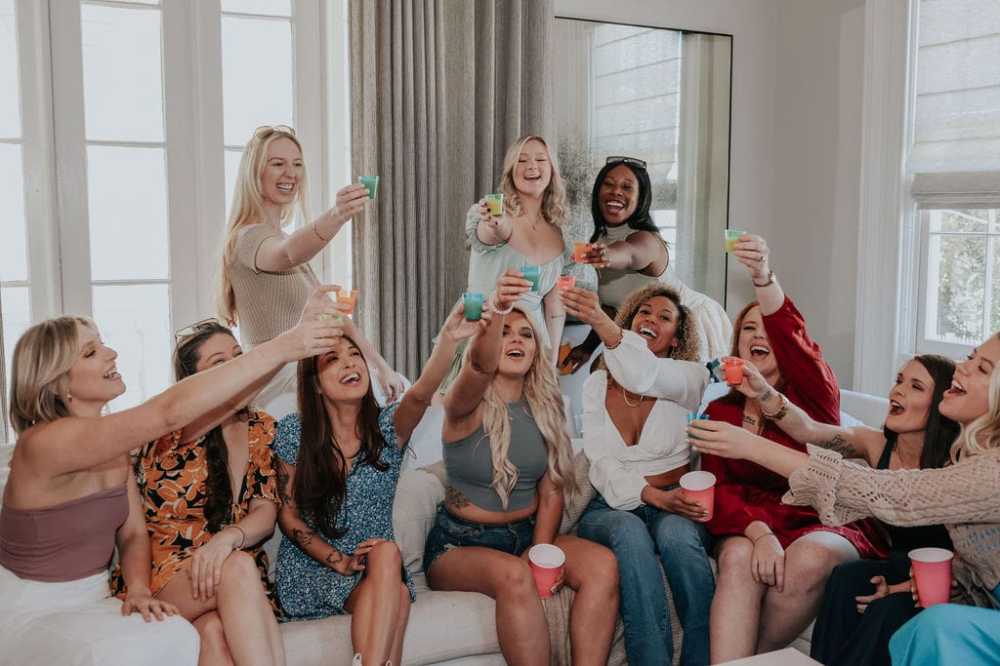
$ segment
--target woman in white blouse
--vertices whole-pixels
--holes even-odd
[[[700,505],[686,500],[676,484],[690,468],[690,450],[685,434],[688,413],[697,410],[710,376],[698,360],[697,324],[675,290],[657,283],[633,293],[622,305],[614,322],[601,308],[596,293],[577,288],[564,291],[563,304],[568,312],[591,326],[605,345],[604,366],[588,377],[583,394],[583,432],[585,452],[590,462],[590,480],[598,491],[579,523],[578,535],[612,548],[619,561],[621,603],[627,658],[631,664],[672,663],[673,647],[663,576],[665,572],[684,632],[681,664],[708,664],[709,654],[709,611],[714,591],[714,579],[709,560],[710,537],[702,522],[709,518]]]

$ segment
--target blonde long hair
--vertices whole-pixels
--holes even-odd
[[[532,328],[537,345],[534,359],[524,379],[523,394],[546,445],[549,477],[566,497],[579,491],[572,467],[571,444],[566,430],[565,411],[561,393],[554,367],[548,362],[549,352],[542,343],[535,325],[523,310],[515,306]],[[510,495],[518,479],[518,469],[510,462],[509,453],[511,442],[511,420],[506,401],[499,394],[491,381],[483,397],[483,428],[490,441],[493,475],[491,485],[500,498],[503,508],[507,508]],[[471,345],[466,351],[466,363]]]
[[[962,427],[958,437],[951,449],[951,460],[954,464],[964,458],[991,450],[1000,447],[1000,365],[992,371],[988,391],[988,411],[968,425]],[[993,335],[1000,340],[1000,333]]]
[[[513,214],[520,215],[522,211],[519,195],[514,183],[513,174],[521,152],[529,141],[536,140],[545,147],[551,168],[551,179],[543,194],[541,212],[545,221],[561,229],[568,221],[565,186],[549,145],[542,137],[535,135],[525,135],[510,146],[504,158],[500,183],[500,192],[504,194],[505,208]]]
[[[219,274],[217,304],[219,318],[230,326],[236,325],[238,319],[235,296],[229,271],[235,259],[236,242],[240,231],[243,227],[266,221],[263,196],[261,190],[261,174],[266,164],[268,149],[272,142],[283,138],[291,140],[302,153],[302,147],[291,128],[277,127],[259,127],[245,147],[240,163],[222,253],[222,260]],[[303,165],[302,176],[299,180],[297,197],[295,202],[284,207],[281,212],[281,225],[291,220],[297,206],[303,219],[308,221],[306,171]]]
[[[68,373],[79,357],[80,349],[79,326],[85,326],[96,331],[96,325],[89,319],[72,316],[63,316],[41,322],[29,328],[19,339],[14,350],[12,362],[12,384],[9,413],[15,433],[19,435],[35,424],[49,422],[71,415],[65,397],[68,391]]]

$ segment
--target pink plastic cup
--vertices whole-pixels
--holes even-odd
[[[558,289],[562,290],[566,290],[575,287],[576,277],[568,275],[564,275],[557,278],[556,284]]]
[[[539,597],[548,599],[552,594],[552,588],[562,573],[566,558],[564,552],[556,546],[549,544],[538,544],[529,549],[528,554],[529,561]]]
[[[714,505],[716,477],[711,472],[703,471],[694,471],[684,474],[680,479],[679,484],[688,500],[696,502],[706,509],[708,516],[703,520],[706,522],[711,519],[714,513]]]
[[[911,563],[913,575],[916,584],[920,607],[927,608],[938,603],[947,603],[950,598],[952,579],[952,562],[954,555],[952,551],[946,549],[933,547],[926,547],[913,550],[908,553]]]
[[[723,361],[723,366],[726,383],[733,386],[738,385],[742,382],[744,373],[743,368],[745,362],[743,359],[735,357],[726,357]]]

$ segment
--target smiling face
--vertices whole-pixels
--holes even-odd
[[[202,342],[198,349],[198,360],[196,364],[196,372],[200,372],[222,364],[242,355],[242,348],[232,335],[225,333],[217,333]]]
[[[280,137],[270,142],[267,147],[266,158],[260,176],[261,194],[265,202],[281,206],[292,204],[297,196],[304,173],[304,165],[301,151],[294,141],[286,137]]]
[[[529,371],[537,353],[537,343],[534,331],[530,323],[523,313],[516,310],[506,317],[503,328],[501,354],[498,371],[501,375],[515,377],[524,377]]]
[[[1000,363],[1000,339],[994,335],[980,346],[965,360],[957,364],[951,386],[945,393],[939,407],[942,414],[964,426],[987,413],[989,409],[989,386],[993,372]]]
[[[602,181],[598,195],[598,202],[601,213],[606,223],[610,226],[618,226],[625,223],[635,212],[639,202],[639,183],[634,173],[628,166],[621,164],[610,170]]]
[[[738,334],[738,356],[743,359],[754,364],[759,371],[770,384],[775,385],[780,378],[780,372],[769,341],[759,306],[753,306],[743,317]]]
[[[552,168],[548,149],[542,142],[536,139],[531,139],[524,144],[519,153],[512,173],[514,185],[517,191],[528,196],[541,197],[550,183],[552,176]]]
[[[668,357],[672,349],[679,344],[676,336],[680,320],[680,311],[676,303],[665,296],[655,296],[646,300],[641,304],[632,321],[630,329],[646,339],[648,348],[658,357]]]
[[[890,405],[885,422],[887,428],[899,434],[918,433],[926,430],[933,400],[935,384],[932,376],[923,364],[914,359],[906,363],[897,375],[896,382],[889,394]]]
[[[74,406],[96,405],[102,406],[125,392],[125,385],[116,367],[117,352],[103,344],[98,331],[78,323],[78,331],[80,346],[79,357],[69,370],[67,388],[68,395],[72,398],[69,403],[72,412]]]
[[[354,342],[343,336],[335,342],[332,350],[318,357],[316,363],[317,378],[321,392],[328,400],[340,402],[360,401],[368,392],[370,382],[368,368],[361,352]]]

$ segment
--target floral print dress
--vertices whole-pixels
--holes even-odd
[[[203,437],[191,442],[181,442],[182,431],[176,431],[146,445],[142,450],[136,464],[137,475],[152,552],[151,592],[155,595],[164,588],[196,549],[206,544],[214,534],[208,531],[204,509],[207,498],[208,465]],[[275,420],[265,412],[250,412],[248,423],[249,459],[239,494],[231,508],[231,523],[237,523],[249,513],[251,501],[259,498],[279,504],[276,472],[271,445],[275,435]],[[273,587],[268,576],[268,559],[262,543],[243,548],[254,558],[269,596],[273,598]],[[117,570],[113,583],[116,592],[122,592],[125,587]]]
[[[323,535],[308,517],[300,516],[315,533],[315,537],[323,539],[342,553],[352,554],[361,542],[373,538],[393,540],[392,511],[404,453],[399,446],[394,417],[399,401],[382,410],[379,419],[379,426],[385,442],[379,461],[388,467],[382,472],[367,461],[360,458],[354,462],[346,478],[346,495],[336,518],[336,526],[346,532],[340,538],[332,540]],[[344,604],[362,578],[361,572],[346,577],[314,559],[284,534],[279,545],[277,565],[277,593],[285,619],[292,620],[316,619],[345,613]],[[301,432],[299,414],[290,414],[279,421],[274,451],[282,461],[293,466],[297,464]],[[410,592],[411,600],[415,599],[415,589],[404,567],[401,574]]]

